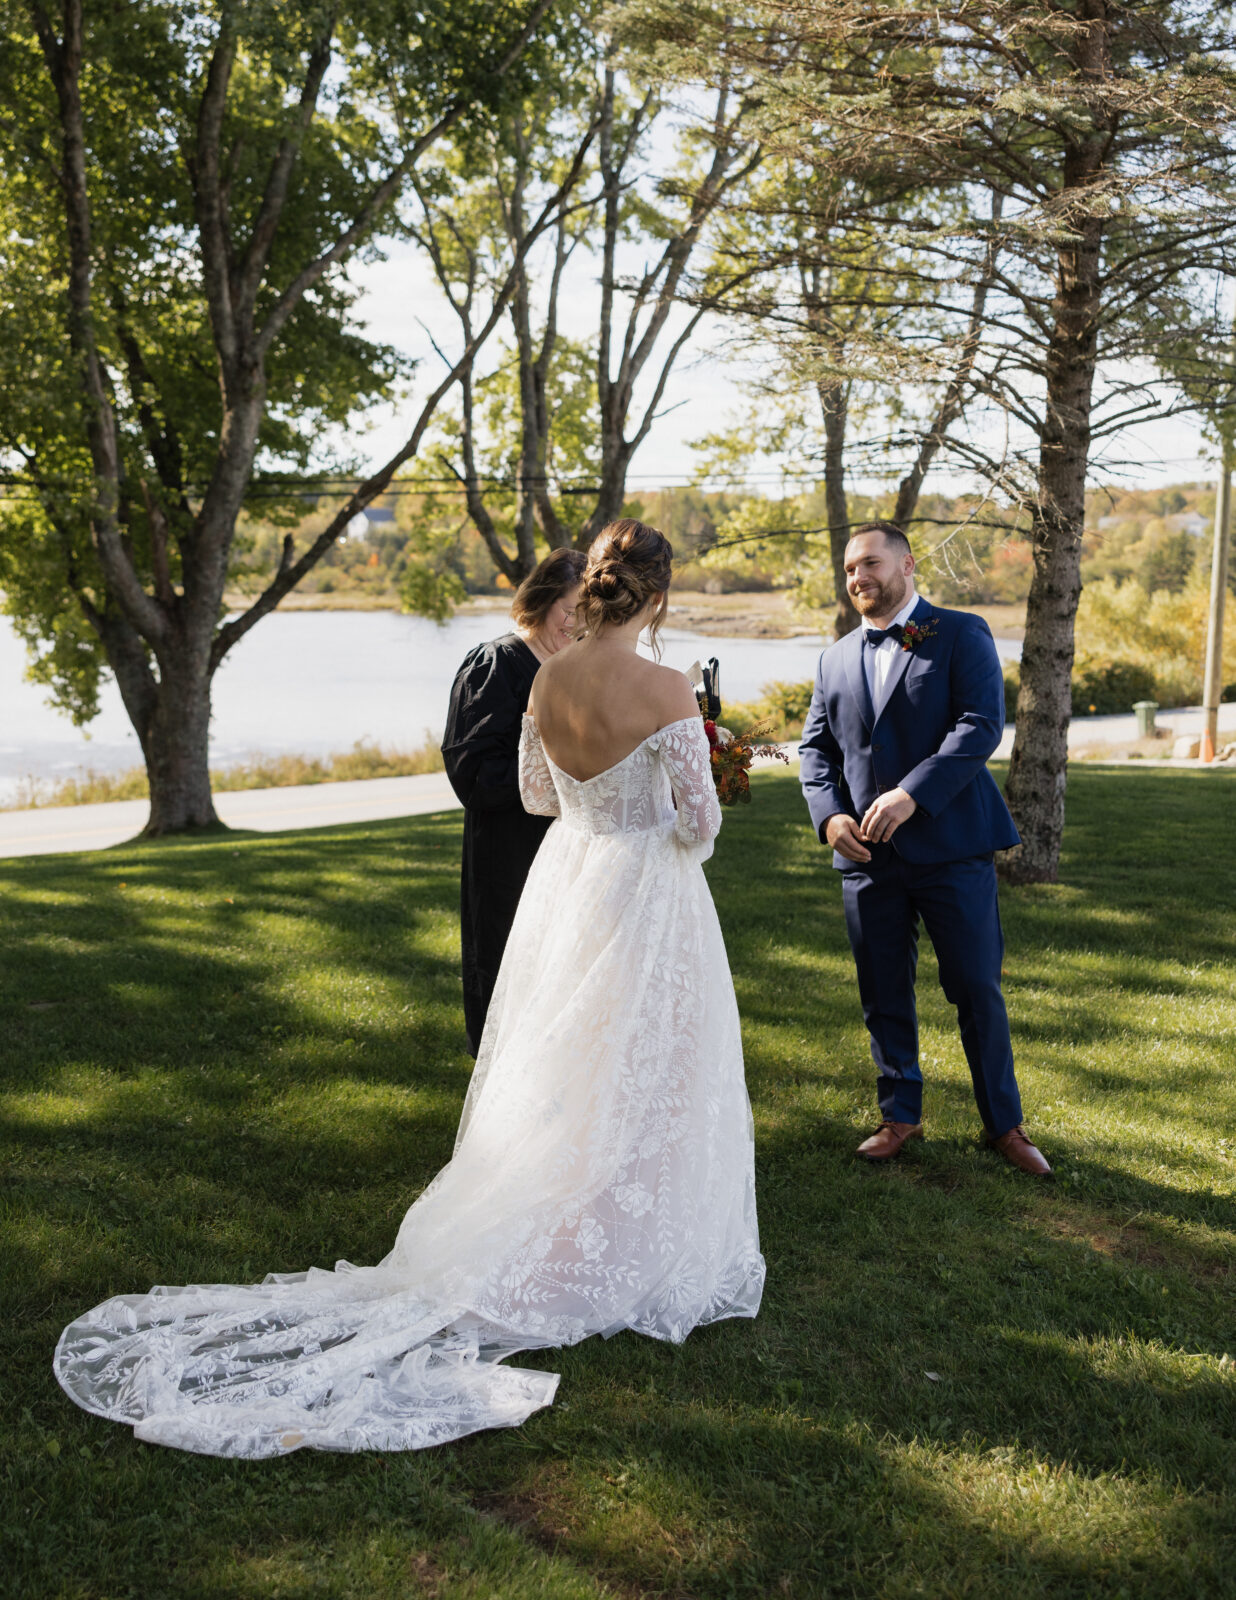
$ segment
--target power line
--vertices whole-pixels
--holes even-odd
[[[697,478],[683,473],[679,482],[666,482],[674,474],[628,474],[627,482],[651,492],[691,489],[701,492],[742,491],[761,486],[784,486],[791,491],[823,485],[824,474],[795,469],[768,469],[726,475],[713,473]],[[320,477],[312,478],[253,480],[246,496],[247,500],[304,497],[350,496],[357,490],[359,478]],[[543,476],[526,478],[520,483],[493,476],[480,476],[472,481],[476,488],[515,494],[521,489],[547,489],[561,496],[596,496],[601,487],[594,483],[575,483]],[[455,477],[397,480],[370,503],[417,495],[443,488],[455,494],[465,494],[468,486]],[[34,498],[39,492],[51,489],[73,492],[78,486],[78,480],[33,480],[19,476],[0,474],[0,499]],[[1198,456],[1161,458],[1152,465],[1162,468],[1177,466],[1206,467]],[[868,474],[890,482],[902,475],[902,469],[890,467],[878,474],[868,467]],[[195,485],[179,491],[191,495],[204,492]]]

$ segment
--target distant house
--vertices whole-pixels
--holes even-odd
[[[371,505],[367,510],[359,513],[348,522],[345,536],[354,539],[363,539],[372,527],[379,526],[392,526],[395,522],[395,510],[391,507]]]

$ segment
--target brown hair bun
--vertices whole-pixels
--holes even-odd
[[[656,636],[665,616],[672,569],[672,546],[660,531],[634,519],[624,518],[611,523],[600,531],[589,550],[580,593],[580,618],[587,633],[594,635],[607,625],[620,625],[630,621],[654,603],[649,631],[655,650]]]

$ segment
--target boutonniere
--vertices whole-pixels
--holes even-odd
[[[905,651],[912,651],[927,639],[934,635],[936,628],[936,624],[933,620],[922,624],[917,624],[911,621],[903,625],[901,647]]]

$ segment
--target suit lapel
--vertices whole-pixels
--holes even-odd
[[[895,655],[888,671],[879,716],[887,709],[895,692],[903,680],[916,653],[913,649],[899,648]],[[929,604],[920,598],[909,620],[921,625],[927,621],[932,613]]]
[[[847,683],[868,731],[873,727],[875,719],[874,709],[864,667],[863,653],[864,649],[864,636],[861,627],[852,631],[841,644],[848,652],[845,664]]]

